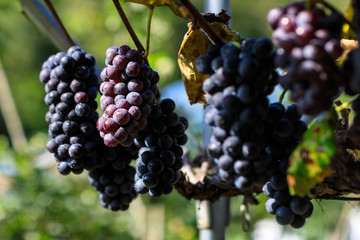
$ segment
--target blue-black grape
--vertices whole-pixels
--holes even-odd
[[[207,149],[210,156],[214,158],[219,168],[219,176],[225,180],[232,180],[235,186],[243,191],[247,191],[253,186],[263,186],[265,180],[269,177],[265,170],[268,157],[259,157],[267,154],[260,143],[263,137],[266,113],[268,108],[267,91],[275,86],[277,75],[274,69],[273,58],[274,52],[271,40],[264,38],[260,39],[245,39],[240,48],[231,44],[209,46],[208,54],[198,58],[197,70],[201,73],[211,75],[203,82],[203,89],[206,94],[206,100],[209,105],[204,117],[205,122],[212,127],[212,135]],[[253,173],[268,176],[263,179],[259,177],[250,177]]]
[[[46,102],[49,106],[49,111],[46,116],[47,121],[49,125],[48,131],[51,138],[48,142],[46,146],[49,152],[54,153],[55,160],[58,162],[58,170],[60,174],[66,175],[72,172],[79,175],[84,169],[91,170],[102,165],[105,160],[101,157],[105,150],[100,137],[95,129],[98,116],[96,112],[97,104],[95,100],[97,94],[98,80],[94,67],[95,65],[95,60],[93,56],[84,52],[80,47],[75,46],[68,49],[67,53],[61,52],[49,57],[45,62],[40,73],[40,80],[45,83],[45,87],[47,94],[45,98]]]
[[[299,112],[298,106],[294,104],[286,108],[281,103],[272,103],[269,108],[266,120],[266,124],[265,139],[267,139],[266,146],[266,152],[270,154],[271,159],[278,159],[270,162],[271,166],[272,167],[267,169],[272,171],[272,175],[268,181],[264,184],[262,189],[264,194],[269,198],[265,204],[266,210],[271,214],[276,214],[276,221],[281,225],[289,225],[295,228],[301,228],[305,223],[305,218],[311,217],[313,206],[308,197],[302,197],[295,195],[294,196],[290,195],[286,176],[290,155],[297,145],[307,128],[306,123],[300,120],[301,115]],[[279,129],[282,125],[284,129]],[[288,129],[294,129],[291,131]]]
[[[183,151],[180,145],[186,144],[187,138],[185,132],[187,128],[188,124],[187,120],[183,117],[179,117],[174,111],[176,106],[172,99],[164,99],[158,104],[154,104],[148,121],[148,125],[145,129],[141,130],[136,138],[136,144],[141,147],[136,164],[137,171],[136,176],[135,190],[139,193],[143,194],[147,193],[153,197],[157,197],[163,194],[169,194],[172,190],[179,177],[177,172],[183,165]]]

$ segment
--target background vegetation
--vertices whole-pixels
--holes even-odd
[[[63,177],[59,175],[51,155],[47,153],[44,147],[48,139],[47,126],[44,117],[48,107],[44,103],[44,85],[37,79],[43,61],[58,51],[45,35],[41,34],[24,15],[19,1],[3,0],[0,3],[0,61],[6,74],[27,141],[26,146],[19,150],[15,151],[9,139],[9,133],[3,119],[4,110],[0,116],[0,239],[24,239],[28,240],[47,239],[197,239],[195,208],[194,201],[187,201],[175,191],[171,195],[157,199],[151,199],[147,196],[138,198],[131,206],[129,211],[114,213],[102,208],[98,202],[98,194],[87,182],[87,175]],[[127,44],[134,47],[111,1],[86,0],[88,1],[53,0],[52,1],[71,36],[88,52],[94,55],[100,68],[104,67],[105,50],[110,46]],[[181,79],[177,63],[177,53],[187,28],[187,22],[183,19],[174,16],[169,8],[157,8],[153,16],[150,59],[150,64],[161,76],[160,86],[162,90]],[[291,0],[273,0],[239,1],[233,0],[231,12],[232,18],[231,25],[233,29],[249,37],[272,36],[266,21],[266,14],[273,6],[289,4]],[[321,202],[315,205],[315,212],[303,229],[297,231],[286,229],[284,231],[311,239],[325,239],[335,232],[339,232],[338,218],[342,211],[346,214],[350,204],[339,202]],[[140,39],[145,43],[147,7],[126,2],[124,8]],[[232,199],[231,208],[231,223],[228,229],[228,239],[249,239],[256,236],[241,231],[239,207],[241,203],[241,197]],[[253,222],[261,218],[273,218],[265,212],[263,204],[264,198],[260,195],[261,205],[251,208]],[[346,1],[335,1],[330,1],[343,11],[346,6]],[[191,108],[197,107],[184,104],[182,108],[184,113],[191,112]],[[192,1],[199,9],[203,9],[203,0]],[[186,102],[186,96],[180,95],[182,102]]]

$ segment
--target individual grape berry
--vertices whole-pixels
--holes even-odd
[[[308,198],[303,198],[296,196],[291,200],[290,205],[290,207],[292,211],[296,214],[301,215],[307,212],[310,206],[310,202]]]
[[[212,67],[211,66],[213,58],[209,55],[203,55],[196,59],[196,61],[195,66],[198,72],[202,73],[203,74],[209,74],[213,73]]]
[[[280,206],[276,211],[275,216],[276,214],[276,221],[281,225],[285,225],[290,224],[294,221],[295,217],[295,215],[288,207],[284,206]]]
[[[305,224],[305,218],[301,216],[297,215],[295,215],[295,218],[290,225],[292,225],[290,226],[296,229],[298,229],[304,226]]]
[[[276,202],[274,198],[269,198],[265,203],[265,207],[267,212],[273,215],[275,215],[277,210],[279,207],[279,206]]]

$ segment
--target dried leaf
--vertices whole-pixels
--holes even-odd
[[[226,42],[240,42],[242,41],[247,38],[243,35],[237,32],[232,31],[226,24],[219,22],[212,22],[214,23],[210,23],[210,24],[217,34]]]
[[[290,160],[287,177],[289,187],[291,194],[301,195],[300,196],[311,195],[310,191],[317,183],[321,183],[327,176],[331,175],[331,169],[329,166],[331,157],[333,156],[337,149],[337,144],[334,132],[337,125],[337,113],[333,110],[324,115],[319,116],[319,118],[305,133],[302,141],[293,152],[290,158]]]
[[[193,29],[193,26],[190,22],[188,25],[189,29],[185,36],[178,54],[178,63],[182,74],[182,78],[188,97],[190,103],[205,103],[205,95],[202,89],[203,81],[209,76],[198,73],[195,68],[195,63],[197,58],[202,55],[206,54],[207,48],[212,44],[208,37],[199,29]],[[226,24],[219,22],[212,22],[210,24],[217,34],[226,42],[240,42],[246,38],[243,36],[230,30]]]
[[[190,14],[186,7],[185,8],[181,1],[177,0],[124,0],[124,2],[131,2],[144,5],[150,7],[169,7],[174,13],[176,15],[183,18],[190,20]]]
[[[210,23],[213,22],[221,22],[227,24],[225,25],[229,25],[229,20],[232,18],[226,13],[227,11],[223,9],[222,9],[220,13],[217,14],[213,13],[205,13],[202,15],[206,21]]]
[[[189,101],[191,104],[199,102],[200,103],[205,102],[205,97],[204,93],[202,89],[202,84],[204,80],[209,76],[198,73],[195,69],[195,63],[197,58],[202,55],[206,53],[207,48],[212,44],[206,35],[199,29],[192,29],[192,24],[188,23],[189,29],[185,36],[178,54],[178,63],[181,70],[183,82],[188,96]]]
[[[342,65],[344,60],[345,60],[347,56],[350,51],[356,48],[358,48],[358,42],[356,40],[342,39],[341,38],[340,45],[343,50],[343,52],[341,56],[337,59],[336,58],[336,63],[339,67],[340,66]]]

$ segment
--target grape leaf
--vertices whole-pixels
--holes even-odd
[[[349,26],[350,25],[346,23],[343,25],[342,32],[342,38],[345,39],[356,39],[356,32]],[[344,17],[350,22],[352,22],[354,15],[353,0],[348,2],[350,3],[349,4],[347,8],[343,14]]]
[[[190,14],[186,7],[184,7],[184,6],[180,0],[124,0],[124,2],[131,2],[144,5],[150,7],[163,7],[161,6],[169,7],[174,13],[177,16],[190,20]]]
[[[337,59],[336,60],[336,64],[339,66],[341,66],[346,58],[349,52],[354,49],[357,48],[358,48],[358,41],[354,40],[346,39],[341,39],[340,44],[340,45],[343,50],[343,52],[341,56]]]
[[[206,53],[207,49],[212,43],[206,35],[201,29],[194,29],[192,24],[190,22],[188,25],[189,29],[185,36],[178,54],[178,64],[181,70],[182,78],[187,94],[190,104],[197,103],[205,103],[205,95],[202,89],[202,85],[204,80],[209,76],[207,75],[201,74],[196,71],[195,66],[196,59],[200,56]],[[228,26],[224,23],[218,22],[212,22],[210,24],[217,34],[226,42],[241,42],[245,37],[237,33],[230,30]]]
[[[228,43],[231,42],[240,42],[246,39],[247,38],[243,35],[237,32],[232,31],[225,23],[217,22],[210,23],[210,24],[215,31],[224,41]]]
[[[188,24],[189,29],[185,36],[178,54],[178,63],[181,71],[182,77],[183,82],[187,93],[190,104],[197,103],[205,102],[205,95],[202,89],[202,82],[206,79],[208,75],[201,74],[195,70],[195,63],[197,58],[202,55],[206,53],[207,48],[212,44],[206,35],[199,29],[192,29],[192,23]]]
[[[310,191],[317,183],[321,183],[325,178],[331,174],[330,161],[331,158],[337,150],[337,144],[334,132],[337,127],[338,119],[337,114],[333,108],[332,110],[325,114],[320,115],[316,122],[305,132],[302,142],[296,147],[289,159],[289,167],[287,173],[287,179],[291,195],[309,196],[311,195]]]

